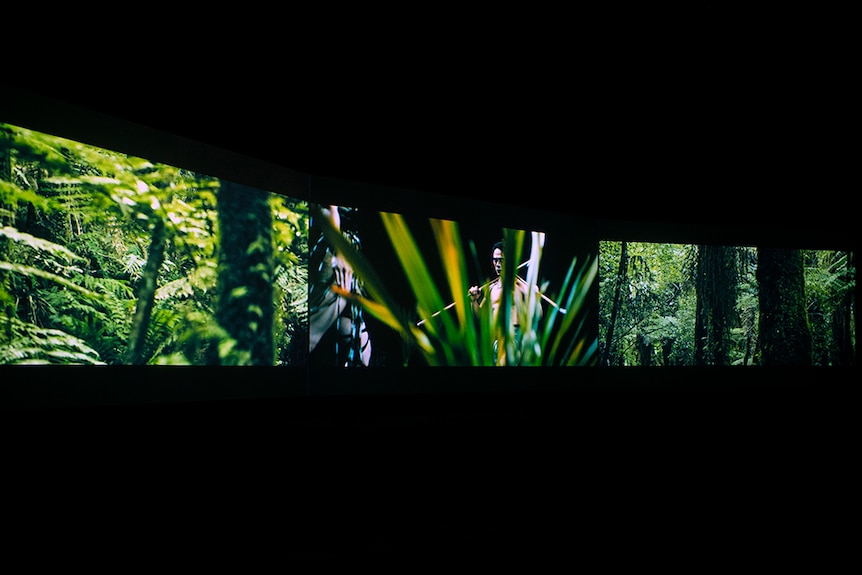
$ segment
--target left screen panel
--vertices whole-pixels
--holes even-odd
[[[48,365],[291,366],[305,367],[308,357],[307,273],[308,255],[308,202],[227,179],[0,122],[0,336],[0,364]]]

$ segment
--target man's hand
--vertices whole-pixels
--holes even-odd
[[[353,278],[353,273],[352,268],[346,260],[335,255],[332,256],[332,265],[334,276],[334,281],[335,285],[344,290],[350,292],[354,291]]]

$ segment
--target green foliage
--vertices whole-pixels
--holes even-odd
[[[80,339],[61,330],[44,328],[10,317],[0,316],[0,329],[3,335],[0,339],[5,344],[0,346],[0,364],[76,364],[103,365],[99,353]]]
[[[144,354],[150,363],[243,363],[243,358],[213,319],[213,302],[217,281],[216,262],[220,238],[215,208],[219,179],[62,138],[0,123],[0,152],[8,156],[9,173],[0,173],[0,303],[7,329],[0,336],[0,362],[121,363],[125,354],[141,276],[156,223],[164,222],[167,238],[164,261],[158,273],[155,307],[146,330]],[[282,288],[272,306],[282,310],[282,318],[273,327],[284,347],[292,344],[285,332],[302,328],[304,293],[296,285],[304,279],[294,269],[303,265],[308,210],[303,201],[272,195],[277,249],[276,283]]]
[[[44,258],[51,257],[56,260],[55,266],[59,266],[61,262],[68,265],[76,261],[82,263],[86,262],[85,258],[80,256],[63,246],[19,231],[11,227],[0,228],[0,237],[4,237],[30,248],[37,258]]]
[[[532,240],[527,280],[529,297],[527,304],[519,309],[524,353],[518,357],[509,313],[492,314],[490,305],[479,306],[477,315],[472,312],[467,295],[469,283],[465,259],[459,248],[462,244],[458,222],[429,219],[436,242],[437,252],[446,274],[443,292],[439,288],[429,268],[429,255],[423,254],[404,218],[398,214],[381,213],[380,217],[417,303],[414,310],[403,310],[390,294],[374,269],[359,251],[318,210],[315,214],[326,238],[337,252],[348,260],[357,276],[361,277],[368,296],[362,296],[339,290],[339,294],[358,303],[371,315],[397,332],[408,349],[417,349],[428,365],[485,366],[502,365],[589,365],[593,360],[596,347],[595,339],[585,327],[587,295],[597,273],[597,260],[584,262],[579,269],[574,259],[561,293],[565,314],[555,309],[542,320],[538,308],[542,302],[534,290],[539,280],[534,271],[539,269],[543,236],[537,232],[529,236],[522,230],[504,230],[505,261],[501,279],[504,297],[499,309],[509,311],[516,273],[516,266],[530,236]],[[445,308],[454,308],[454,313],[437,313]],[[416,314],[424,319],[417,323],[413,320]]]
[[[855,286],[855,270],[852,255],[845,251],[808,251],[804,253],[804,267],[808,317],[813,333],[813,358],[815,365],[825,365],[832,362],[834,350],[843,334],[835,332],[835,322],[841,315],[850,315],[850,325],[847,330],[851,339],[850,345],[855,349],[855,334],[853,308],[847,304],[854,300]]]
[[[695,323],[699,288],[696,281],[698,246],[631,242],[627,245],[630,256],[625,284],[617,315],[614,342],[607,341],[621,247],[619,242],[600,242],[599,307],[599,333],[601,344],[619,350],[619,355],[610,362],[614,365],[639,365],[643,358],[637,344],[647,342],[651,347],[655,365],[694,365]],[[831,351],[835,344],[834,324],[836,314],[843,310],[854,321],[853,308],[846,303],[852,300],[855,287],[855,274],[849,253],[827,250],[805,251],[805,291],[815,353],[820,365],[832,365]],[[724,263],[735,267],[727,277],[734,277],[735,284],[722,292],[735,294],[723,345],[730,365],[750,365],[758,363],[759,286],[756,278],[757,250],[751,247],[737,247],[727,252],[733,256]],[[849,344],[855,348],[855,339]]]
[[[614,349],[619,350],[620,356],[612,360],[613,364],[639,364],[643,359],[643,351],[637,345],[647,343],[652,347],[651,357],[658,363],[682,363],[690,360],[692,351],[694,300],[692,293],[693,246],[628,242],[628,257],[616,321]],[[603,345],[610,345],[607,340],[613,296],[616,289],[621,247],[620,242],[601,242],[599,256],[601,267],[599,286],[600,315],[599,320],[599,335]]]

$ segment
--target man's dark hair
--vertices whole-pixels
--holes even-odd
[[[499,241],[495,242],[492,247],[492,254],[495,249],[499,249],[504,252],[504,244],[503,239]]]

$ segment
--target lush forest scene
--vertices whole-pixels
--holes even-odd
[[[173,365],[305,365],[308,353],[307,284],[308,244],[308,202],[0,122],[0,307],[0,364]]]
[[[599,247],[599,310],[600,366],[787,366],[850,366],[855,364],[855,255],[852,251],[769,248],[614,241],[602,241]]]

